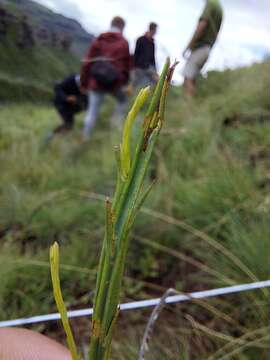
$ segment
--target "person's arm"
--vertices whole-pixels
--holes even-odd
[[[61,102],[61,103],[66,101],[66,95],[64,91],[62,85],[64,84],[60,82],[61,83],[56,83],[54,87],[54,89],[55,97],[56,101]]]
[[[129,49],[129,45],[126,41],[123,47],[123,56],[124,70],[124,74],[128,82],[131,69],[131,58]]]
[[[74,95],[66,95],[69,94],[69,90],[68,89],[72,86],[75,81],[74,79],[74,75],[72,75],[61,82],[56,84],[54,88],[55,92],[55,99],[60,102],[66,102],[73,105],[77,103],[77,97]]]
[[[67,90],[69,87],[70,82],[74,81],[74,77],[73,75],[64,79],[63,81],[56,83],[54,87],[55,95],[56,100],[60,102],[66,102],[67,100],[67,95],[68,91]]]
[[[156,72],[157,70],[156,65],[155,52],[155,48],[156,50],[155,46],[155,42],[153,48],[152,60],[152,64],[155,70]]]
[[[140,62],[141,53],[142,45],[142,40],[143,39],[139,38],[136,43],[136,45],[134,55],[134,64],[136,68],[137,66]]]
[[[99,56],[99,42],[97,38],[91,45],[86,57],[83,61],[83,64],[81,69],[80,76],[81,86],[83,90],[87,89],[88,84],[89,76],[91,65],[91,59],[96,57]]]
[[[200,19],[198,23],[197,27],[193,36],[189,43],[184,52],[184,58],[186,53],[189,50],[193,50],[194,44],[201,39],[208,25],[208,21],[204,19]]]

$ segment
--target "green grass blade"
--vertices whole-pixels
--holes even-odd
[[[54,296],[57,307],[59,312],[61,316],[62,323],[66,334],[68,346],[70,350],[72,356],[72,360],[79,360],[80,358],[78,354],[76,346],[70,325],[68,320],[67,311],[63,300],[59,275],[59,247],[57,243],[54,244],[50,249],[51,276],[52,280]]]

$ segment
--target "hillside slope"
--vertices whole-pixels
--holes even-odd
[[[93,38],[93,35],[84,30],[82,26],[76,20],[70,19],[60,14],[55,13],[49,9],[42,5],[30,0],[0,0],[0,6],[4,7],[13,14],[17,16],[27,16],[33,27],[36,32],[42,29],[47,32],[48,36],[55,33],[58,37],[67,36],[72,39],[72,44],[71,48],[72,52],[82,57]]]
[[[75,56],[64,52],[56,49],[52,50],[46,47],[36,46],[32,49],[18,49],[10,39],[0,44],[0,100],[5,101],[12,101],[45,100],[51,95],[54,82],[58,81],[68,74],[79,71],[80,67],[80,60]]]
[[[0,100],[5,101],[23,101],[27,100],[36,101],[44,101],[51,97],[53,84],[68,74],[78,72],[80,68],[80,57],[77,53],[84,51],[92,39],[91,35],[87,34],[77,22],[56,14],[42,6],[29,0],[0,0]],[[42,31],[42,26],[50,30],[49,37],[46,37]],[[72,33],[73,43],[70,42],[62,36],[68,36]]]

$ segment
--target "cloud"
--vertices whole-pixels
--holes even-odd
[[[160,66],[168,54],[173,58],[179,58],[191,35],[204,5],[204,0],[191,0],[187,1],[171,0],[164,2],[160,0],[100,0],[96,1],[76,0],[37,0],[68,16],[76,17],[90,32],[98,33],[107,29],[112,16],[117,15],[123,16],[127,21],[125,33],[133,50],[136,38],[144,32],[149,22],[154,21],[159,24],[159,31],[156,38],[158,59]],[[220,69],[228,67],[235,67],[252,63],[263,58],[266,53],[270,53],[270,29],[269,22],[270,0],[221,0],[225,11],[225,18],[219,40],[205,69]]]
[[[34,0],[37,2],[46,6],[47,6],[56,12],[60,13],[68,17],[77,19],[79,22],[82,17],[82,12],[76,2],[71,0]]]

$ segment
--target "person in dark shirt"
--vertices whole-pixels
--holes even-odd
[[[62,119],[63,123],[54,129],[53,134],[63,133],[72,129],[74,124],[74,115],[86,109],[88,104],[88,100],[86,95],[82,93],[79,75],[70,75],[62,81],[56,84],[54,88],[54,93],[55,93],[53,102],[55,107],[59,114]]]
[[[156,70],[155,50],[155,46],[154,37],[157,31],[157,27],[158,27],[156,23],[150,23],[148,31],[142,36],[137,39],[134,56],[133,84],[135,88],[140,87],[144,87],[150,85],[155,85],[158,78]]]

